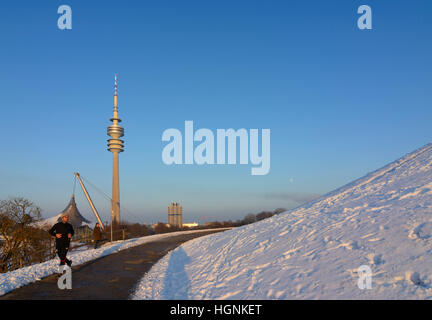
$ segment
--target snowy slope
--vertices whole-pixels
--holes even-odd
[[[68,258],[73,261],[73,266],[79,265],[92,260],[129,248],[151,242],[171,237],[182,234],[206,232],[210,230],[204,230],[182,231],[149,236],[110,243],[108,243],[97,249],[79,250],[73,251],[68,254]],[[20,287],[39,280],[43,278],[58,272],[59,259],[57,258],[51,260],[5,273],[0,273],[0,296]]]
[[[159,261],[144,277],[131,297],[137,299],[432,299],[432,143],[356,181],[301,207],[259,222],[219,234],[211,235],[185,243]],[[368,265],[372,270],[372,290],[360,290],[357,284],[359,277],[357,270],[361,265]]]

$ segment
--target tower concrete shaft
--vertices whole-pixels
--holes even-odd
[[[115,82],[114,105],[113,117],[109,120],[114,123],[107,128],[107,133],[112,139],[107,140],[108,142],[108,151],[113,152],[113,171],[112,194],[112,223],[116,224],[120,224],[120,203],[119,180],[119,153],[124,151],[124,141],[119,138],[124,137],[124,131],[123,127],[118,124],[122,121],[118,117],[117,94],[117,76],[115,73]]]

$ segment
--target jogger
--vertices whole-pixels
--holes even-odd
[[[60,261],[60,265],[62,266],[66,264],[70,267],[73,262],[67,258],[67,254],[72,236],[74,235],[74,230],[71,224],[68,223],[68,216],[64,214],[61,218],[62,221],[57,223],[49,230],[49,234],[56,237],[56,245],[57,253],[59,257]]]

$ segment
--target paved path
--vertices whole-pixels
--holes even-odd
[[[156,262],[168,252],[186,241],[205,235],[222,231],[216,229],[207,232],[179,235],[130,248],[86,263],[72,268],[72,290],[60,290],[57,286],[58,275],[53,275],[31,284],[17,289],[5,295],[0,297],[0,300],[65,300],[69,299],[76,300],[85,300],[110,299],[123,300],[128,299],[129,295],[133,292],[136,284],[152,266]]]

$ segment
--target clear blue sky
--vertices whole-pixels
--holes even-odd
[[[182,202],[185,221],[193,221],[206,216],[210,219],[239,219],[249,212],[294,206],[311,195],[326,193],[390,162],[431,141],[432,59],[432,1],[331,1],[220,1],[13,1],[3,2],[0,11],[0,40],[2,139],[0,175],[0,199],[18,195],[29,198],[42,208],[44,216],[49,217],[64,209],[72,193],[74,171],[78,171],[110,195],[112,156],[106,149],[106,127],[112,114],[114,72],[118,73],[119,110],[125,130],[125,152],[120,155],[121,204],[136,216],[123,212],[123,219],[145,222],[166,221],[167,207],[172,200]],[[271,128],[271,172],[265,176],[250,176],[250,165],[220,166],[165,166],[162,161],[162,132],[169,127],[183,129],[185,120],[194,120],[195,126],[215,130],[219,128]],[[373,31],[360,31],[357,27],[357,7],[362,4],[371,5],[373,12]],[[73,30],[64,31],[57,29],[57,9],[63,3],[72,7]],[[109,203],[88,187],[105,221],[109,215]],[[85,216],[92,218],[88,205],[78,189],[78,207]]]

